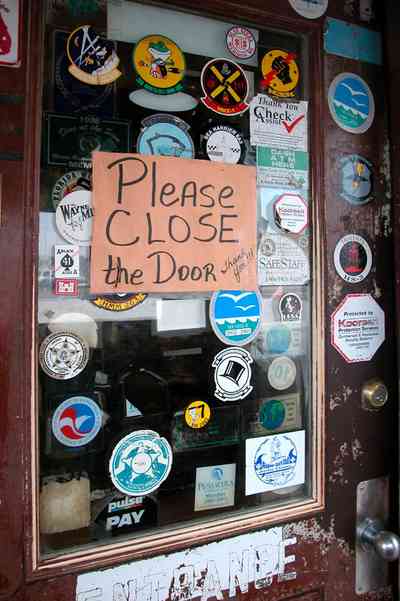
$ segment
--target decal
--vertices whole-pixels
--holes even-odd
[[[79,246],[73,246],[55,245],[55,256],[54,273],[56,279],[62,278],[67,279],[72,279],[79,278],[80,271],[79,258]]]
[[[77,279],[63,278],[57,278],[54,282],[54,294],[58,296],[72,296],[76,297],[79,293],[79,283]]]
[[[292,387],[296,380],[297,370],[295,362],[291,358],[284,356],[273,359],[268,368],[267,376],[269,384],[276,390],[282,391]]]
[[[93,304],[102,309],[113,312],[120,312],[130,310],[145,301],[148,295],[144,293],[119,293],[121,294],[107,295],[101,295],[89,299]]]
[[[280,298],[279,303],[279,311],[281,318],[282,322],[300,322],[302,317],[302,302],[300,298],[297,294],[293,293],[286,293]]]
[[[92,200],[92,192],[84,190],[80,190],[68,194],[61,200],[57,207],[55,215],[56,219],[56,224],[59,234],[70,243],[85,246],[91,245],[93,214]]]
[[[304,483],[305,479],[305,431],[299,431],[288,434],[279,434],[247,439],[246,444],[245,494],[250,495]]]
[[[240,408],[236,405],[229,405],[220,407],[214,407],[206,428],[188,428],[185,418],[185,411],[179,411],[174,413],[171,429],[172,444],[174,452],[186,451],[186,450],[220,446],[227,446],[238,443],[239,439],[240,415]]]
[[[259,94],[252,99],[250,106],[250,143],[254,146],[265,146],[270,148],[287,149],[294,151],[298,151],[307,152],[308,146],[308,139],[307,135],[308,123],[308,101],[279,101],[264,94]]]
[[[170,156],[191,159],[195,157],[195,151],[193,141],[188,131],[191,127],[181,119],[172,115],[166,114],[156,114],[143,119],[142,124],[142,129],[137,140],[136,147],[138,153],[148,155],[155,155]]]
[[[291,342],[291,330],[285,325],[280,324],[278,325],[274,325],[268,328],[265,336],[266,346],[269,353],[277,354],[286,353],[289,349]]]
[[[306,228],[308,224],[308,208],[306,202],[299,194],[291,193],[286,193],[279,196],[274,203],[274,219],[279,228],[286,232],[296,234],[301,234]]]
[[[266,146],[256,146],[257,176],[257,184],[263,186],[272,186],[284,188],[293,188],[307,190],[309,186],[309,177],[308,168],[309,162],[308,153],[303,151],[280,148],[270,148]]]
[[[265,233],[260,241],[258,253],[258,282],[260,286],[271,285],[303,285],[309,281],[309,260],[303,249],[293,240],[289,237],[278,234],[270,233]]]
[[[203,142],[204,152],[211,161],[221,162],[233,164],[242,163],[245,155],[246,149],[244,140],[240,132],[231,126],[221,125],[217,125],[206,131],[203,137]]]
[[[55,438],[63,445],[70,447],[81,447],[87,445],[96,437],[100,430],[102,425],[102,412],[98,404],[91,398],[84,396],[74,396],[63,401],[57,408],[52,417],[52,431]]]
[[[344,157],[340,159],[341,177],[341,189],[340,196],[352,204],[358,206],[363,205],[373,200],[373,171],[372,164],[365,158],[357,154],[353,154]]]
[[[328,93],[328,102],[331,115],[333,119],[340,128],[349,133],[360,134],[365,132],[369,129],[373,122],[375,113],[375,107],[374,98],[369,87],[363,79],[357,75],[345,72],[338,75],[334,78],[330,85]]]
[[[289,0],[290,4],[295,11],[302,16],[308,19],[315,19],[320,17],[326,12],[328,5],[328,0]]]
[[[45,373],[52,378],[60,380],[68,380],[73,378],[80,374],[85,368],[89,359],[89,346],[83,338],[71,332],[62,331],[49,334],[43,341],[40,347],[39,354],[40,365]]]
[[[66,195],[72,192],[82,190],[91,190],[91,173],[85,171],[79,170],[77,171],[71,171],[66,173],[58,179],[53,188],[51,197],[54,210],[56,210],[59,203]]]
[[[128,434],[119,441],[113,450],[109,464],[110,477],[115,487],[124,494],[135,496],[146,495],[156,490],[168,476],[172,465],[172,450],[167,440],[152,430],[139,430]]]
[[[181,82],[184,76],[186,67],[184,54],[174,41],[162,35],[150,35],[143,38],[136,43],[133,55],[133,65],[137,74],[136,83],[140,86],[151,92],[158,94],[171,94],[182,90],[183,87]]]
[[[68,37],[66,50],[68,58],[71,63],[68,70],[75,78],[89,85],[104,85],[112,83],[123,74],[117,68],[120,61],[115,51],[114,43],[106,39],[100,37],[90,25],[84,25],[75,29]]]
[[[251,366],[253,360],[250,354],[247,350],[236,347],[230,347],[219,352],[214,359],[212,365],[214,368],[214,379],[216,388],[214,393],[215,397],[222,401],[236,401],[244,398],[249,395],[253,388],[250,382],[252,374]]]
[[[300,75],[298,66],[296,62],[296,54],[279,49],[274,49],[265,54],[261,63],[261,70],[263,78],[260,83],[261,88],[269,95],[281,98],[293,97],[295,94],[295,89],[298,84]]]
[[[194,511],[200,511],[233,506],[235,502],[235,490],[236,464],[225,464],[219,465],[196,468],[195,495],[195,502]]]
[[[370,294],[348,294],[332,314],[331,319],[331,344],[337,350],[347,363],[365,362],[371,360],[385,339],[385,313]]]
[[[125,417],[136,417],[141,416],[143,415],[141,411],[133,404],[126,398],[125,401]]]
[[[21,57],[20,42],[21,14],[21,0],[3,0],[0,4],[0,66],[15,67],[19,66]]]
[[[327,18],[324,30],[324,48],[327,53],[359,61],[380,65],[383,63],[383,46],[381,33],[367,28],[354,25],[346,21],[331,18]]]
[[[291,393],[293,394],[277,395],[261,402],[256,412],[248,411],[246,417],[247,423],[245,426],[246,431],[252,435],[265,435],[266,432],[277,433],[298,429],[302,426],[300,393]]]
[[[229,51],[235,58],[242,59],[249,59],[255,54],[256,48],[256,41],[252,32],[247,28],[239,26],[233,26],[228,31],[226,35],[226,44]]]
[[[190,403],[186,408],[184,414],[186,424],[191,428],[197,429],[206,426],[210,419],[211,411],[209,406],[205,401],[198,400]]]
[[[214,112],[224,116],[228,116],[240,114],[246,111],[249,106],[246,102],[249,91],[248,81],[244,71],[238,64],[228,59],[220,58],[209,60],[203,68],[201,74],[201,84],[204,95],[201,100],[205,106]]]
[[[210,321],[214,332],[221,341],[228,345],[235,344],[239,346],[245,345],[252,341],[257,335],[261,326],[262,300],[260,293],[255,291],[222,290],[213,294],[210,305]]]
[[[142,528],[156,525],[157,521],[157,502],[150,497],[141,497],[124,496],[120,497],[114,497],[114,500],[108,503],[100,512],[95,519],[96,524],[100,525],[112,536],[117,536],[122,534],[134,532]]]
[[[284,422],[286,413],[286,409],[284,403],[280,400],[276,399],[272,399],[265,402],[261,407],[259,414],[259,419],[261,424],[264,429],[269,430],[276,430],[281,427]]]
[[[371,269],[372,263],[372,253],[368,244],[364,238],[355,234],[349,234],[340,239],[335,248],[334,255],[334,262],[336,271],[342,279],[349,283],[357,283],[363,281],[368,275]]]

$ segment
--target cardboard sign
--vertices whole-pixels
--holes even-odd
[[[146,292],[182,292],[224,290],[254,290],[257,286],[255,253],[256,237],[256,171],[254,167],[242,166],[179,158],[95,152],[93,156],[93,191],[94,219],[91,264],[91,293]],[[246,256],[245,268],[238,271],[232,268]]]

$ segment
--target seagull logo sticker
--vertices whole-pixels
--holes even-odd
[[[370,127],[374,119],[375,111],[375,105],[373,96],[371,90],[364,80],[357,75],[350,73],[343,73],[334,78],[330,85],[328,95],[328,102],[331,115],[333,119],[341,129],[350,133],[360,134],[366,132]]]
[[[251,342],[257,335],[261,326],[262,300],[260,293],[257,291],[228,291],[224,290],[213,294],[210,306],[210,321],[215,334],[224,344],[243,346]]]

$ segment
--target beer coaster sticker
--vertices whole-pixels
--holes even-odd
[[[251,342],[257,335],[261,326],[262,306],[262,299],[259,291],[240,291],[222,290],[213,294],[210,305],[210,321],[214,332],[219,339],[225,344],[243,346]]]
[[[55,245],[55,253],[54,258],[55,260],[54,271],[56,279],[62,278],[67,279],[78,279],[80,274],[79,255],[79,246]]]
[[[79,190],[66,195],[59,203],[56,210],[56,225],[59,232],[62,237],[72,244],[76,244],[84,246],[89,246],[91,242],[92,232],[93,212],[91,196],[91,192],[86,190]]]
[[[326,12],[328,5],[328,0],[289,0],[290,4],[295,11],[302,16],[308,19],[316,19],[322,16]]]
[[[51,197],[54,210],[56,210],[59,203],[69,193],[80,190],[91,190],[91,176],[90,172],[79,170],[67,172],[59,178],[53,188]]]
[[[269,95],[281,98],[293,97],[299,81],[300,73],[296,60],[296,54],[279,49],[272,49],[262,58],[261,69],[263,78],[261,81],[261,86]]]
[[[202,428],[207,425],[210,419],[211,413],[210,407],[206,402],[199,400],[191,403],[186,407],[184,415],[185,421],[187,425],[191,428],[196,429]]]
[[[114,43],[106,39],[100,37],[92,27],[88,25],[83,25],[74,30],[70,35],[67,41],[67,55],[70,62],[69,71],[74,77],[83,82],[90,85],[104,85],[109,84],[119,78],[123,74],[117,68],[120,62],[118,56],[116,55]]]
[[[365,132],[369,129],[373,122],[375,113],[375,107],[374,98],[370,89],[366,82],[360,77],[352,73],[345,72],[340,74],[334,78],[330,85],[328,93],[328,102],[331,115],[333,119],[340,128],[349,133],[360,134]]]
[[[91,302],[99,308],[113,312],[120,312],[129,310],[144,302],[148,296],[148,294],[142,293],[119,293],[121,294],[107,295],[100,295],[90,299]]]
[[[279,228],[289,233],[300,234],[305,230],[308,224],[308,208],[306,202],[299,194],[291,193],[286,193],[279,196],[274,203],[274,219]]]
[[[87,445],[96,437],[100,430],[102,425],[102,412],[98,404],[90,398],[85,396],[76,396],[65,400],[59,405],[53,415],[52,422],[52,432],[56,439],[63,445],[70,447],[81,447]]]
[[[263,427],[268,430],[275,430],[279,428],[284,422],[286,415],[286,409],[284,403],[280,400],[276,399],[272,399],[265,402],[262,406],[260,410],[259,417],[260,422]]]
[[[184,54],[174,41],[162,35],[153,34],[145,37],[138,41],[133,52],[133,62],[134,68],[137,74],[136,83],[140,86],[153,93],[158,94],[172,94],[182,90],[183,87],[181,82],[184,76],[186,67]]]
[[[191,127],[181,119],[172,115],[166,114],[156,114],[142,120],[142,128],[137,141],[137,152],[141,154],[150,155],[172,156],[190,159],[194,158],[195,152],[193,141],[188,132]]]
[[[85,368],[89,359],[89,346],[83,338],[71,332],[62,332],[64,331],[51,334],[44,339],[40,347],[39,356],[40,365],[45,373],[52,378],[59,380],[68,380],[73,378],[80,374]]]
[[[339,276],[348,283],[358,283],[364,280],[370,272],[372,264],[372,252],[366,240],[360,236],[355,234],[349,234],[340,239],[335,248],[334,255],[334,260],[335,268]]]
[[[250,354],[247,350],[237,347],[232,347],[223,350],[216,355],[211,366],[214,367],[215,397],[222,401],[238,401],[248,396],[252,390],[251,379],[252,373],[251,366],[253,360]]]
[[[121,492],[127,495],[134,496],[148,495],[158,489],[169,475],[173,462],[172,450],[167,440],[152,430],[140,430],[131,433],[122,438],[115,447],[110,458],[109,469],[111,479],[115,487]]]
[[[230,126],[222,125],[218,125],[209,129],[204,135],[203,142],[204,152],[211,161],[222,162],[232,164],[242,163],[245,155],[246,148],[244,140],[240,132]]]
[[[235,58],[242,59],[249,59],[255,54],[256,48],[256,41],[252,32],[247,28],[238,26],[234,26],[227,31],[226,38],[226,44],[229,51]]]
[[[293,293],[286,293],[280,298],[279,303],[279,312],[282,322],[300,322],[302,317],[302,302],[300,298],[297,294]]]
[[[208,108],[214,112],[224,116],[236,115],[245,112],[249,106],[246,102],[249,91],[248,81],[244,71],[238,64],[228,59],[218,58],[209,61],[203,68],[201,75],[201,84],[204,95],[201,99],[202,103]]]
[[[275,359],[270,363],[267,374],[269,384],[276,390],[282,391],[291,387],[295,383],[297,371],[296,365],[292,359],[285,356],[275,358]]]
[[[340,162],[341,176],[341,189],[340,196],[352,204],[358,206],[364,205],[373,200],[373,171],[372,164],[365,158],[357,154],[354,154],[341,158]]]

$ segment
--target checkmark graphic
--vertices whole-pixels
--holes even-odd
[[[303,114],[298,117],[291,123],[287,123],[284,121],[282,121],[283,124],[285,128],[289,134],[292,133],[293,129],[304,119],[305,115]]]

